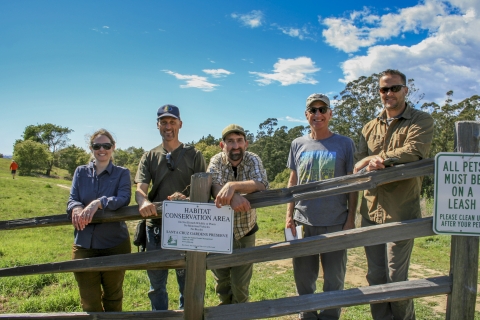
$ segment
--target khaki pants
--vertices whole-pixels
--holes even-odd
[[[212,270],[216,283],[215,291],[221,302],[220,305],[239,303],[247,302],[249,297],[249,286],[253,271],[253,264],[247,264],[239,266]],[[243,237],[239,240],[234,240],[233,245],[233,249],[246,248],[255,246],[255,234]]]
[[[87,312],[107,312],[122,311],[123,288],[122,290],[125,270],[116,270],[114,271],[84,272],[73,272],[79,287],[82,309]],[[116,247],[105,249],[86,249],[73,244],[72,259],[80,259],[96,257],[130,253],[131,251],[130,239],[129,238]]]
[[[370,285],[378,285],[408,280],[408,272],[411,255],[414,243],[414,239],[405,240],[370,246],[366,246],[365,249],[368,265],[367,280]],[[374,320],[415,320],[414,301],[411,299],[401,301],[374,304],[370,304],[372,316]],[[362,227],[375,225],[363,218],[362,221]]]

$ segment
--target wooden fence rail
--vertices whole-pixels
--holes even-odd
[[[252,208],[259,208],[288,203],[288,202],[311,199],[373,188],[379,185],[391,182],[407,179],[418,176],[428,175],[434,173],[434,159],[425,159],[416,162],[395,166],[384,170],[360,174],[350,175],[302,185],[298,185],[294,187],[263,191],[245,195],[250,202]],[[13,230],[26,228],[47,227],[66,225],[71,225],[71,220],[64,214],[53,215],[23,219],[0,221],[0,230]],[[119,221],[136,220],[143,219],[139,214],[137,205],[133,205],[112,212],[107,210],[97,212],[93,218],[92,223],[97,223]],[[158,215],[161,219],[162,202],[155,202]]]
[[[346,249],[362,246],[379,244],[391,241],[396,241],[433,235],[432,226],[432,217],[355,229],[315,236],[289,242],[276,243],[234,250],[233,254],[209,254],[206,259],[206,268],[210,270],[246,264],[278,260]],[[133,270],[155,268],[185,268],[185,254],[181,251],[162,250],[156,253],[156,251],[72,260],[61,262],[24,266],[0,269],[0,277],[17,276],[37,274],[73,272],[96,271],[106,271],[120,268],[128,270]]]
[[[154,268],[186,268],[189,288],[185,292],[185,311],[98,313],[1,314],[0,318],[15,319],[153,319],[224,320],[256,319],[279,316],[306,311],[344,307],[363,304],[394,301],[449,293],[446,318],[454,320],[460,319],[471,320],[474,316],[478,266],[478,237],[452,237],[451,271],[449,275],[433,278],[356,288],[346,290],[290,297],[273,300],[204,308],[205,274],[206,270],[310,255],[338,250],[434,235],[432,228],[432,217],[344,231],[287,242],[283,242],[236,250],[230,255],[199,253],[195,252],[159,251],[93,258],[53,263],[0,269],[0,277],[46,273],[122,269],[132,270]],[[426,159],[416,162],[397,166],[376,172],[346,176],[315,183],[247,195],[252,207],[256,208],[368,189],[386,183],[434,173],[434,159]],[[63,215],[6,221],[0,221],[0,231],[37,227],[67,225],[71,222]],[[139,219],[137,205],[113,212],[104,212],[96,214],[93,222],[101,222]],[[467,138],[459,131],[459,136],[466,140],[471,138],[472,131],[475,142],[472,147],[468,147],[462,152],[479,152],[480,123],[468,123]],[[193,200],[204,203],[208,198],[203,197],[209,193],[209,184],[203,180],[196,183],[192,177]],[[157,203],[157,212],[161,214],[161,203]],[[468,272],[463,271],[467,266]]]

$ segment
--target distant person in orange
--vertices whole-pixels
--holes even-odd
[[[13,179],[15,179],[16,171],[18,169],[18,165],[15,160],[12,160],[12,164],[11,162],[10,168],[12,175]]]

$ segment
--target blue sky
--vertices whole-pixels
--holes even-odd
[[[480,85],[480,1],[473,0],[380,2],[376,1],[345,1],[341,3],[317,1],[69,1],[10,1],[0,1],[0,153],[12,155],[14,140],[20,139],[25,127],[34,124],[51,123],[75,130],[70,136],[70,143],[86,148],[85,136],[104,126],[114,134],[119,148],[140,147],[151,149],[161,142],[156,125],[156,109],[167,103],[178,105],[184,123],[179,138],[184,142],[196,141],[209,133],[218,138],[225,125],[236,123],[255,133],[259,124],[268,118],[277,118],[280,125],[291,127],[304,123],[304,105],[307,95],[316,92],[326,93],[331,99],[344,88],[346,82],[389,68],[399,69],[415,80],[416,86],[426,95],[424,101],[442,102],[448,90],[454,90],[454,99],[460,100],[479,93]]]

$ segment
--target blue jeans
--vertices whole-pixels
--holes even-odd
[[[168,310],[168,293],[166,289],[168,274],[168,269],[161,270],[146,270],[150,281],[150,290],[148,293],[151,303],[152,311],[159,310]],[[151,227],[147,226],[147,242],[146,249],[147,251],[158,250],[165,250],[161,248],[161,227]],[[184,296],[183,296],[185,284],[185,269],[176,269],[176,274],[180,295],[179,300],[180,302],[179,309],[183,309],[184,305]]]

